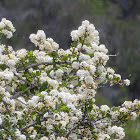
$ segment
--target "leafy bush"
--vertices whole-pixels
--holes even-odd
[[[95,103],[95,97],[97,89],[103,84],[109,82],[110,85],[119,84],[122,88],[124,85],[129,86],[130,82],[128,79],[122,80],[120,75],[115,73],[115,71],[111,68],[106,66],[106,64],[109,59],[108,51],[104,44],[99,44],[99,33],[89,21],[85,20],[78,29],[71,32],[72,42],[70,49],[65,50],[59,49],[59,45],[51,38],[46,38],[44,31],[38,29],[37,34],[31,34],[29,38],[34,45],[40,50],[28,51],[25,49],[14,51],[11,46],[1,45],[0,48],[0,113],[0,139],[16,139],[23,140],[27,139],[54,140],[64,140],[71,139],[75,140],[80,139],[88,140],[95,139],[100,140],[109,139],[122,139],[126,136],[122,127],[128,120],[135,120],[139,115],[140,101],[134,99],[134,102],[126,101],[120,106],[116,107],[110,107],[106,105],[97,106]],[[0,24],[0,33],[8,38],[12,37],[15,29],[11,22],[3,18]]]

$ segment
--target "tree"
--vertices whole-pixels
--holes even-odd
[[[115,71],[111,68],[106,66],[106,64],[109,59],[108,51],[104,44],[99,44],[99,33],[89,21],[85,20],[78,29],[71,32],[72,41],[70,49],[65,50],[59,49],[59,45],[51,38],[46,38],[44,31],[38,29],[37,34],[31,34],[29,38],[34,45],[39,48],[39,50],[29,51],[22,49],[15,52],[12,47],[1,44],[0,49],[0,125],[0,138],[12,140],[16,139],[21,140],[32,139],[49,140],[65,140],[70,139],[75,140],[82,139],[86,140],[123,139],[125,135],[123,128],[121,126],[125,124],[130,119],[135,120],[139,115],[140,101],[134,99],[134,102],[126,101],[120,106],[111,108],[106,105],[97,106],[95,103],[95,94],[102,84],[109,82],[110,85],[119,84],[122,88],[124,85],[129,86],[130,82],[128,79],[122,80],[120,75],[115,73]],[[10,39],[13,35],[15,29],[12,23],[9,20],[3,19],[0,23],[0,34]]]

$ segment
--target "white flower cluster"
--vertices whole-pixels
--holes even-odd
[[[138,111],[140,108],[140,101],[136,100],[134,102],[126,101],[121,107],[110,107],[106,105],[97,106],[95,103],[97,89],[103,84],[107,82],[111,85],[116,84],[129,86],[130,82],[128,79],[122,80],[120,75],[115,73],[115,71],[111,68],[106,66],[107,61],[109,60],[108,51],[105,45],[99,44],[99,40],[98,31],[95,30],[94,25],[89,23],[89,21],[83,21],[81,26],[76,30],[71,32],[72,39],[74,43],[69,50],[58,49],[59,45],[50,38],[46,39],[44,31],[40,30],[35,34],[30,34],[30,40],[41,50],[28,51],[25,49],[14,51],[11,46],[0,45],[0,130],[2,139],[11,139],[24,140],[29,139],[52,140],[67,140],[69,139],[78,140],[82,139],[87,140],[123,139],[125,135],[123,128],[117,127],[115,123],[124,123],[127,119],[135,120],[140,114]],[[4,19],[1,21],[7,26],[2,26],[2,22],[0,27],[14,32],[14,28],[11,23]]]
[[[3,18],[0,23],[0,33],[1,33],[7,37],[7,38],[11,38],[12,37],[14,32],[16,31],[14,26],[13,25],[11,21],[7,20],[4,18]]]
[[[14,77],[14,76],[13,72],[8,71],[8,69],[5,70],[1,72],[0,73],[0,79],[3,80],[8,80],[6,81],[11,82]]]
[[[101,107],[101,111],[102,111],[106,112],[110,110],[110,108],[106,105],[102,105]]]
[[[121,127],[113,126],[111,129],[110,131],[109,129],[110,133],[115,134],[116,134],[116,135],[119,139],[123,139],[125,136],[124,129]]]
[[[88,43],[86,44],[94,42],[98,45],[99,43],[99,34],[97,30],[95,30],[95,28],[93,24],[90,24],[90,22],[86,20],[82,22],[82,25],[77,29],[79,30],[75,30],[71,32],[71,36],[73,41],[78,41],[79,39],[84,40],[85,38],[85,43]]]
[[[53,42],[55,41],[51,38],[46,39],[46,36],[43,30],[39,30],[38,29],[37,34],[31,34],[29,38],[30,38],[31,42],[35,44],[35,46],[39,46],[40,50],[48,50],[46,51],[51,52],[55,50],[58,50],[59,46],[56,42]]]

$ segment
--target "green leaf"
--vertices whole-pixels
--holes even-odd
[[[50,134],[46,131],[44,135],[47,136]]]
[[[88,108],[87,108],[90,113],[93,107],[92,105],[88,105]]]
[[[58,57],[58,55],[57,51],[53,51],[53,55],[54,57]]]
[[[109,75],[107,73],[106,75],[106,79],[109,79]]]
[[[17,125],[21,126],[22,124],[23,126],[23,121],[22,120],[18,120]]]
[[[25,84],[23,85],[21,85],[22,90],[25,91],[27,87],[27,85]]]
[[[110,118],[111,116],[108,112],[106,115],[107,118]]]
[[[43,83],[40,88],[40,92],[43,91],[45,91],[47,89],[48,83],[47,81]]]
[[[9,120],[6,120],[4,124],[5,127],[10,126],[10,124]]]
[[[37,116],[36,119],[37,124],[41,125],[40,116]]]
[[[84,107],[84,105],[79,105],[75,108],[80,109]]]
[[[7,68],[9,67],[5,64],[0,64],[0,69],[4,70],[3,71]]]
[[[28,52],[28,55],[33,55],[33,51],[32,50]]]
[[[35,115],[36,113],[36,111],[32,111],[31,114],[31,115]]]
[[[66,106],[62,106],[61,109],[61,111],[69,113],[69,108]]]
[[[40,76],[42,74],[38,71],[36,71],[36,76]]]

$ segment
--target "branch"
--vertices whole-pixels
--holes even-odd
[[[65,137],[68,138],[68,137],[72,131],[79,127],[81,124],[82,123],[79,123],[71,129],[66,133]]]
[[[92,122],[92,121],[90,122],[88,122],[94,126],[101,123],[114,123],[120,121],[118,120],[107,120],[109,121],[96,122]]]
[[[31,83],[21,77],[14,73],[15,76],[26,83],[30,84]]]
[[[21,91],[14,93],[16,94],[12,96],[11,99],[14,99],[19,96],[26,92],[29,92],[27,91],[34,88],[38,85],[33,85],[29,86],[25,91]]]
[[[35,67],[41,65],[52,65],[54,63],[52,62],[40,62],[42,63],[37,63],[26,65],[21,68],[18,68],[16,69],[18,73],[20,71],[27,70],[28,68]],[[59,61],[55,63],[59,64],[71,64],[71,62],[69,61]]]
[[[35,120],[34,122],[30,124],[25,126],[26,127],[21,128],[20,131],[22,131],[32,126],[37,124],[37,122]],[[40,122],[46,121],[45,120],[45,119],[41,119]]]
[[[85,42],[87,30],[87,28],[86,28],[84,37],[81,48],[81,51],[79,51],[79,53],[77,57],[77,60],[79,60],[80,52],[82,51],[83,46]]]
[[[38,89],[39,89],[39,86],[37,81],[30,71],[28,69],[28,72],[33,79],[36,84]]]

